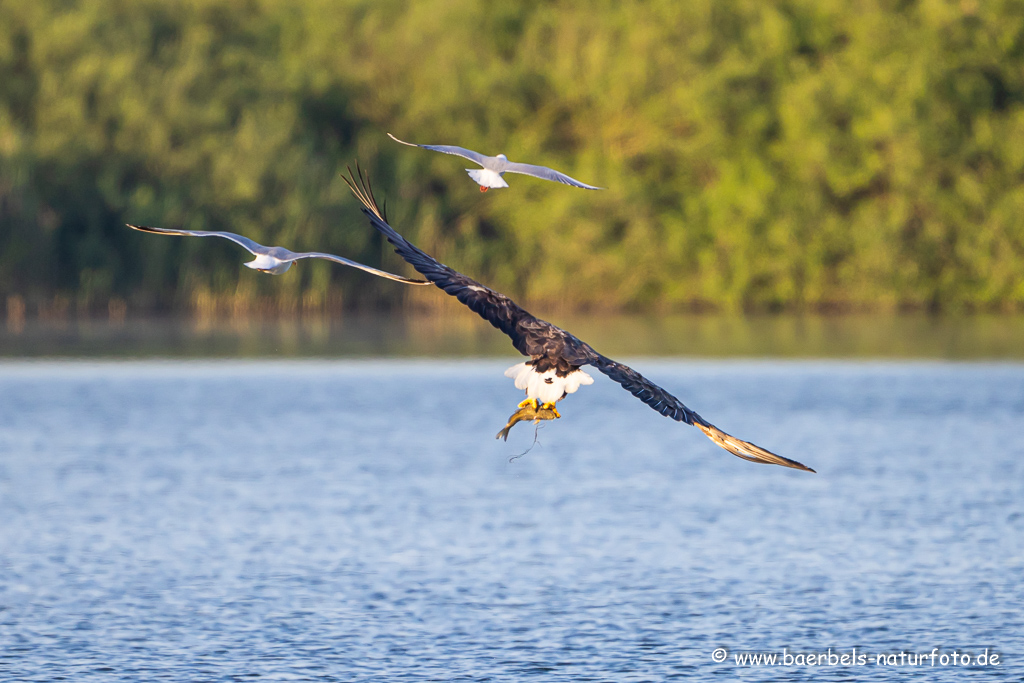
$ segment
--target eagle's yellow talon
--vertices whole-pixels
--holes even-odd
[[[527,398],[518,404],[517,408],[523,408],[528,406],[532,406],[535,411],[538,407],[538,402],[536,398]]]
[[[541,409],[546,409],[552,411],[557,418],[561,417],[555,406],[555,403],[546,403],[541,406]]]

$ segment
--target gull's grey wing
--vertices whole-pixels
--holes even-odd
[[[512,339],[514,347],[525,355],[530,355],[535,329],[539,326],[555,327],[535,318],[508,297],[493,290],[441,263],[407,241],[387,223],[385,213],[376,203],[369,183],[360,170],[358,182],[349,168],[351,179],[342,177],[355,195],[364,205],[363,212],[379,232],[395,247],[395,251],[433,284],[457,299]]]
[[[502,170],[508,172],[528,175],[543,179],[557,182],[584,189],[597,190],[605,189],[580,182],[556,170],[546,167],[522,163],[508,162]]]
[[[314,258],[325,259],[337,263],[353,267],[372,274],[388,279],[408,284],[421,285],[428,285],[433,283],[427,280],[412,279],[368,266],[346,258],[331,254],[316,252],[291,252],[289,257],[280,260],[293,261],[309,258]]]
[[[773,453],[754,444],[729,435],[705,420],[698,414],[684,405],[681,401],[664,389],[653,383],[631,368],[608,358],[587,347],[591,355],[587,362],[662,415],[697,427],[716,444],[736,456],[749,461],[764,464],[773,464],[813,472],[814,470],[798,462]]]
[[[261,255],[269,253],[270,249],[248,238],[234,233],[218,231],[196,231],[178,230],[126,224],[129,227],[136,230],[156,234],[165,234],[172,235],[205,237],[209,236],[220,237],[230,240],[243,247],[251,253],[255,255]]]
[[[422,145],[403,141],[388,133],[388,136],[397,142],[405,145],[412,146],[443,153],[462,157],[470,160],[484,167],[487,167],[486,162],[494,157],[488,157],[477,152],[456,146],[440,145]]]
[[[388,279],[409,284],[423,285],[432,284],[428,281],[408,278],[377,269],[336,255],[316,252],[294,252],[282,247],[267,247],[243,236],[234,233],[219,231],[191,231],[160,228],[127,224],[131,228],[147,233],[202,237],[213,236],[228,239],[242,246],[255,255],[267,255],[284,262],[292,262],[306,258],[322,258],[359,269],[372,274]]]

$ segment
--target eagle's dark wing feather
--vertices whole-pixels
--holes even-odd
[[[516,349],[525,355],[531,355],[526,349],[530,346],[529,332],[521,327],[518,323],[537,320],[508,297],[489,288],[443,264],[407,241],[387,223],[385,213],[374,200],[368,179],[359,170],[358,181],[349,168],[350,178],[343,178],[355,195],[364,205],[363,211],[377,230],[394,246],[397,253],[427,279],[468,307],[511,338]]]
[[[705,420],[698,414],[684,405],[681,401],[664,389],[650,381],[631,368],[608,358],[587,347],[592,354],[588,362],[659,413],[678,421],[698,427],[716,444],[740,458],[754,462],[765,464],[774,464],[814,472],[814,470],[796,461],[778,455],[749,442],[744,441],[724,432]]]
[[[661,414],[672,419],[692,425],[699,421],[700,417],[667,391],[651,382],[630,367],[612,360],[600,354],[595,351],[589,363],[616,382],[632,394]]]

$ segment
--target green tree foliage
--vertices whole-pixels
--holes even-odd
[[[481,2],[477,0],[3,0],[0,4],[0,296],[18,294],[38,303],[60,297],[86,307],[120,296],[137,308],[189,307],[202,297],[392,305],[423,295],[324,263],[308,263],[274,279],[240,268],[242,253],[227,242],[142,236],[122,227],[127,221],[190,229],[226,229],[294,248],[326,250],[406,272],[363,221],[339,176],[356,158],[368,168],[397,228],[454,266],[502,290],[551,310],[913,308],[1010,310],[1024,308],[1024,2],[1011,0],[627,0],[620,2]],[[554,167],[609,190],[591,193],[521,176],[507,177],[511,188],[480,195],[456,158],[399,146],[385,137],[387,130],[413,142],[462,145]]]

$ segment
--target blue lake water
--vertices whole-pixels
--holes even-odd
[[[481,361],[3,362],[0,373],[0,680],[20,680],[605,681],[694,680],[1020,680],[1024,666],[1024,364],[637,361],[634,365],[721,428],[816,468],[819,475],[743,462],[716,447],[697,430],[664,419],[603,377],[559,405],[564,419],[544,424],[534,449],[512,462],[533,441],[533,426],[516,426],[507,445],[493,439],[521,397],[501,373],[518,358]],[[748,653],[815,654],[840,654],[993,653],[998,665],[901,664],[741,666],[734,657]],[[715,648],[726,649],[726,662],[712,661]]]

